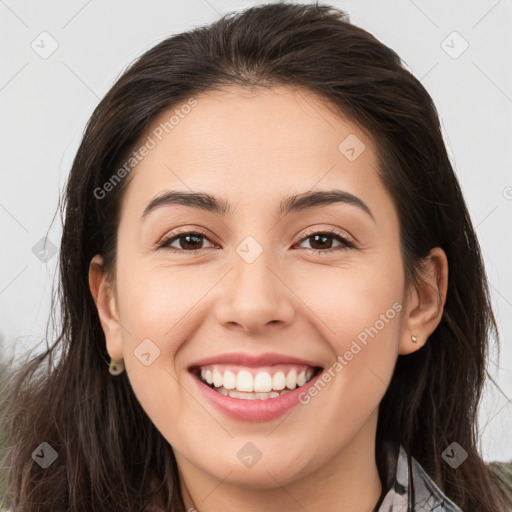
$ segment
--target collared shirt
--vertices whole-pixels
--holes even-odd
[[[396,468],[394,481],[381,502],[377,512],[464,512],[458,506],[445,496],[413,456],[409,457],[402,445],[400,443],[397,455],[395,452],[392,462],[396,462]]]

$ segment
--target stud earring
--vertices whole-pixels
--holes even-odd
[[[419,343],[419,342],[416,336],[412,335],[411,338],[412,342],[416,344]]]
[[[109,366],[109,373],[112,375],[117,375],[121,374],[124,370],[125,369],[123,361],[114,361],[111,357],[111,360]]]

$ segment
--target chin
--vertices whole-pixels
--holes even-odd
[[[209,468],[203,468],[210,474],[225,484],[231,485],[249,490],[261,490],[278,488],[303,477],[305,472],[303,467],[298,467],[297,462],[297,457],[290,451],[284,450],[288,455],[286,461],[282,456],[278,457],[274,456],[268,457],[264,461],[264,454],[252,467],[247,467],[236,459],[224,460],[222,466],[219,465],[220,461],[218,460],[213,461]],[[306,462],[305,467],[309,466]]]

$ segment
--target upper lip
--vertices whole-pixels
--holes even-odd
[[[195,362],[189,366],[189,369],[215,364],[230,364],[251,367],[256,367],[267,366],[275,364],[286,364],[305,365],[313,367],[317,367],[321,366],[318,362],[301,359],[290,355],[274,353],[267,353],[256,355],[244,353],[226,353],[205,358]]]

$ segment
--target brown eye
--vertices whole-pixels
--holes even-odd
[[[186,252],[193,252],[205,248],[201,242],[204,240],[208,240],[204,234],[196,232],[186,232],[168,238],[163,241],[159,246],[159,248],[169,248],[175,252],[185,251]],[[176,241],[178,246],[173,245]]]
[[[301,243],[310,239],[311,249],[316,253],[332,252],[334,250],[338,250],[350,248],[355,248],[355,245],[335,230],[331,231],[325,232],[316,232],[307,236],[302,239]],[[333,239],[334,239],[341,243],[333,248]]]
[[[301,244],[305,241],[311,240],[311,250],[315,253],[332,253],[333,251],[351,248],[355,248],[355,244],[343,236],[336,230],[324,232],[313,232],[302,239]],[[204,239],[211,243],[209,239],[204,233],[196,232],[183,232],[168,237],[159,244],[157,248],[164,248],[170,250],[175,253],[184,252],[194,252],[203,249],[213,247],[213,243],[210,247],[204,247]],[[338,245],[334,245],[336,241]]]

